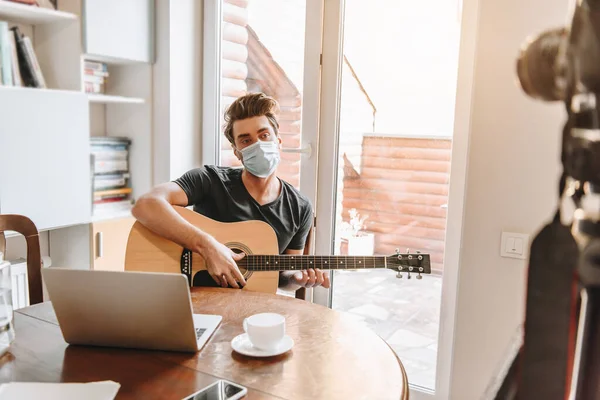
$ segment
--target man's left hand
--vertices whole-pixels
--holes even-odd
[[[310,288],[318,286],[322,286],[325,288],[330,288],[330,279],[328,274],[318,269],[311,269],[307,270],[299,271],[292,276],[291,281],[295,284],[306,288]]]

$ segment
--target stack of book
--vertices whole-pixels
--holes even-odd
[[[18,27],[9,28],[7,21],[0,21],[0,85],[25,87],[46,88],[46,84],[35,53],[33,47],[31,39],[21,33]]]
[[[131,142],[129,138],[106,137],[91,137],[91,159],[93,187],[93,212],[94,216],[99,216],[127,211],[131,209],[132,205],[132,189],[130,185],[129,163],[128,161],[129,147]]]
[[[84,61],[83,80],[83,85],[85,93],[94,93],[105,94],[105,86],[106,80],[109,75],[106,63],[91,61]]]

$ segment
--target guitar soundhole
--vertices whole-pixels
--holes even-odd
[[[231,248],[232,251],[237,254],[245,253],[242,249],[236,248]]]
[[[237,242],[231,242],[229,243],[225,243],[226,246],[231,249],[234,253],[239,254],[243,253],[246,254],[252,254],[252,251],[248,247],[241,243]],[[252,272],[246,270],[246,269],[239,267],[240,271],[244,277],[244,279],[248,280],[251,276]]]

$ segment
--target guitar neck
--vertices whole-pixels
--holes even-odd
[[[242,260],[238,261],[238,265],[250,271],[279,271],[300,270],[313,269],[332,270],[355,269],[365,269],[386,268],[386,257],[381,256],[324,256],[302,255],[247,255]]]

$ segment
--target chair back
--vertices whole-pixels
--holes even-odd
[[[0,216],[0,252],[5,253],[6,245],[6,241],[4,231],[14,231],[19,233],[25,237],[27,248],[27,269],[28,279],[29,299],[31,305],[37,304],[43,302],[43,296],[41,272],[42,263],[41,259],[39,239],[39,233],[34,223],[28,218],[22,215],[6,214]]]

